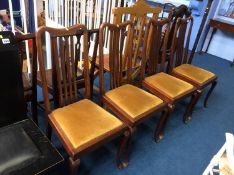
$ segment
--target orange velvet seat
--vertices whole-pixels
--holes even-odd
[[[56,129],[61,138],[65,141],[62,141],[69,144],[70,152],[74,154],[83,150],[90,146],[103,140],[109,137],[113,133],[117,132],[123,129],[125,126],[121,121],[97,105],[89,100],[86,99],[69,105],[62,108],[59,108],[53,111],[50,115],[50,122]]]
[[[142,83],[148,87],[150,87],[156,91],[157,91],[171,100],[175,101],[175,100],[179,99],[187,94],[188,94],[194,91],[195,90],[194,86],[188,83],[177,78],[162,72],[157,74],[156,74],[149,77],[146,77]]]
[[[135,122],[141,118],[146,116],[147,115],[160,108],[164,105],[163,101],[159,98],[147,92],[132,85],[126,84],[115,89],[108,91],[105,95],[106,98],[120,108],[125,113],[125,117],[127,117],[131,122]]]
[[[215,74],[211,72],[198,67],[194,66],[190,64],[183,64],[177,67],[172,70],[172,75],[179,76],[184,79],[187,79],[189,83],[190,81],[192,84],[201,86],[201,87],[205,85],[216,78],[217,78]]]

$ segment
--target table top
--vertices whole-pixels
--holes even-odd
[[[234,33],[234,25],[232,23],[228,23],[228,21],[217,19],[211,19],[209,25],[214,28],[220,29],[228,32]]]
[[[0,139],[1,143],[0,148],[0,174],[21,175],[27,175],[40,174],[49,171],[54,167],[60,163],[63,162],[63,158],[60,154],[43,133],[39,129],[32,120],[26,118],[25,120],[0,128]]]

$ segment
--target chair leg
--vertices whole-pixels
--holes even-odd
[[[38,120],[37,107],[37,102],[32,101],[31,104],[32,117],[34,122],[38,125]]]
[[[129,162],[128,150],[128,146],[131,138],[131,134],[129,130],[127,131],[126,132],[125,130],[124,135],[119,145],[116,155],[116,164],[119,169],[121,169],[128,166]],[[121,161],[121,157],[124,153],[125,155],[125,160],[123,161]]]
[[[75,160],[71,157],[69,157],[69,167],[70,175],[76,175],[78,169],[80,165],[80,159],[75,159]]]
[[[192,118],[192,113],[194,109],[194,108],[198,101],[202,93],[202,92],[201,90],[197,90],[192,96],[189,104],[186,109],[185,113],[183,117],[183,121],[184,123],[188,123]]]
[[[217,84],[217,80],[216,80],[212,83],[211,87],[208,92],[205,98],[204,105],[205,109],[206,108],[208,107],[207,102],[208,104],[208,100],[210,96]]]
[[[159,123],[158,122],[157,126],[155,130],[154,137],[156,143],[159,143],[164,137],[164,130],[168,120],[170,118],[171,114],[173,111],[175,107],[175,105],[169,104],[167,108],[168,109],[163,110],[161,115]]]
[[[46,133],[47,136],[50,141],[51,141],[52,133],[52,128],[50,124],[48,123],[50,122],[47,122]]]

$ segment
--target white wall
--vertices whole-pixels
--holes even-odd
[[[218,30],[214,36],[209,47],[208,53],[222,58],[227,60],[232,61],[234,58],[234,34],[229,33]],[[204,46],[203,50],[205,50],[208,43],[208,39],[210,38],[211,33],[211,31],[207,37],[206,42],[206,43]]]

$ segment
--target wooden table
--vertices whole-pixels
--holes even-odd
[[[228,23],[225,21],[218,19],[210,19],[207,31],[206,31],[204,39],[202,45],[201,49],[203,48],[206,38],[210,30],[210,28],[213,28],[213,30],[210,38],[209,41],[208,45],[205,51],[206,52],[208,51],[211,41],[212,40],[214,35],[217,31],[218,29],[221,30],[225,31],[226,32],[234,33],[234,25],[230,23]],[[234,58],[233,61],[231,65],[233,65],[234,63]]]

